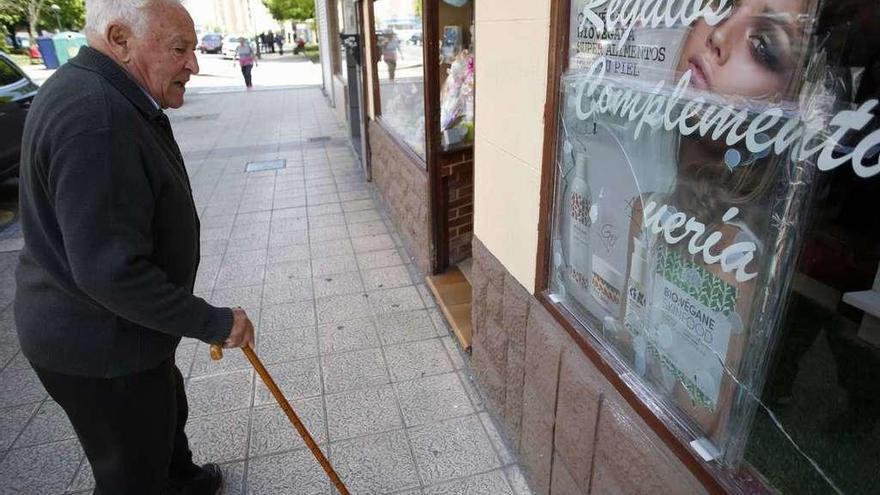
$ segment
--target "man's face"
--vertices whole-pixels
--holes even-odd
[[[198,74],[199,68],[195,53],[197,39],[192,19],[181,5],[169,2],[156,4],[151,10],[146,31],[131,40],[131,60],[130,69],[133,74],[162,108],[178,108],[183,105],[185,85],[193,74]]]

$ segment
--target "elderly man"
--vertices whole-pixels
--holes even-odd
[[[21,348],[52,398],[66,411],[93,469],[97,492],[105,495],[177,493],[215,494],[221,486],[220,469],[211,463],[200,468],[193,463],[184,428],[187,417],[187,403],[181,374],[173,360],[182,335],[231,347],[253,344],[254,330],[244,310],[214,307],[192,294],[199,258],[199,224],[183,159],[163,109],[181,107],[188,79],[199,71],[194,52],[197,41],[192,20],[179,2],[171,0],[86,0],[87,35],[90,45],[46,81],[32,106],[23,137],[20,202],[25,244],[17,273],[15,315]]]

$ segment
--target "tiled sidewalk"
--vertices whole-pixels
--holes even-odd
[[[257,352],[352,491],[358,494],[453,494],[518,495],[528,493],[515,460],[501,440],[472,383],[465,362],[421,278],[409,262],[391,223],[376,202],[344,138],[345,132],[317,89],[193,96],[183,109],[172,113],[172,121],[186,158],[202,220],[203,257],[195,291],[217,305],[242,305],[257,324]],[[206,344],[187,339],[178,350],[178,365],[186,378],[191,411],[188,429],[197,461],[223,462],[228,494],[331,494],[325,475],[239,351],[228,350],[223,361],[211,362]],[[92,483],[90,469],[62,411],[47,396],[18,350],[12,320],[12,254],[0,252],[0,298],[0,424],[0,493],[89,493]],[[245,173],[246,161],[286,158],[286,169]]]

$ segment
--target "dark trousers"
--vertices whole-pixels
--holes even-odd
[[[192,456],[184,429],[188,415],[188,408],[182,375],[170,358],[152,370],[110,379],[82,377],[61,374],[36,367],[34,369],[51,397],[64,409],[74,428],[94,472],[96,483],[95,494],[107,495],[126,494],[198,493],[201,469],[193,464]]]
[[[251,65],[243,65],[241,69],[245,81],[246,87],[252,87],[252,82],[251,73],[253,66]]]

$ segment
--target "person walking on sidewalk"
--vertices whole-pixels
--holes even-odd
[[[278,47],[279,51],[279,55],[282,56],[284,55],[283,47],[285,39],[284,40],[284,36],[282,33],[278,33],[277,35],[276,33],[275,41]]]
[[[246,38],[243,37],[239,39],[239,46],[236,47],[235,58],[239,63],[246,86],[248,90],[252,90],[252,70],[256,63],[256,60],[254,56],[254,50]]]
[[[254,328],[245,311],[214,306],[192,294],[200,256],[199,221],[183,159],[164,109],[182,106],[187,81],[200,70],[194,52],[197,40],[192,20],[178,0],[86,0],[86,31],[89,44],[45,82],[30,109],[23,133],[19,193],[24,245],[16,272],[15,321],[22,350],[49,394],[66,412],[93,470],[96,494],[172,494],[215,495],[222,487],[222,474],[217,464],[194,465],[185,430],[188,408],[183,378],[174,357],[182,336],[234,348],[254,344]]]

